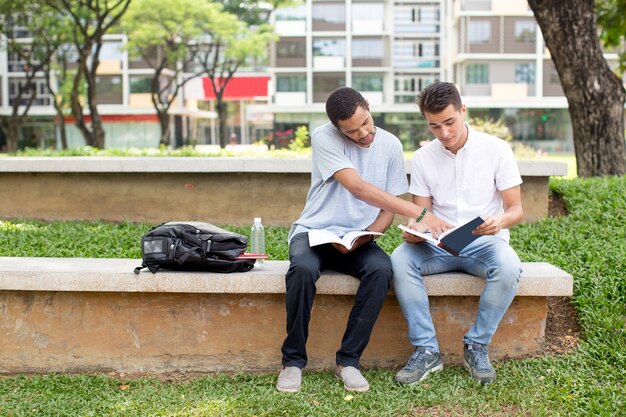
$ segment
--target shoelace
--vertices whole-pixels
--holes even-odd
[[[406,367],[410,369],[414,369],[418,367],[418,365],[425,363],[426,359],[425,354],[426,356],[427,352],[425,349],[417,349],[415,353],[411,357],[408,362]]]
[[[483,346],[477,345],[473,345],[472,348],[475,353],[475,364],[477,369],[482,371],[486,371],[490,370],[490,365],[487,350]]]

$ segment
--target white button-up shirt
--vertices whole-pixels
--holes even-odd
[[[449,151],[436,139],[415,151],[411,166],[411,178],[409,192],[414,195],[424,197],[432,197],[432,212],[438,217],[455,225],[463,224],[478,216],[495,216],[503,213],[502,201],[500,191],[519,185],[522,181],[511,147],[503,140],[479,131],[475,131],[466,125],[468,129],[468,138],[464,146],[454,154]],[[508,241],[510,235],[508,229],[502,229],[497,235]]]

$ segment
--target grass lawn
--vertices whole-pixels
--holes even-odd
[[[572,303],[577,311],[582,331],[579,347],[569,354],[495,362],[499,377],[493,385],[476,385],[462,367],[448,366],[419,385],[406,387],[393,384],[394,370],[365,370],[372,388],[368,393],[348,394],[329,372],[305,372],[303,390],[297,394],[279,394],[274,387],[277,374],[222,374],[187,377],[168,376],[87,375],[24,375],[0,377],[0,416],[448,416],[626,416],[626,182],[624,176],[595,179],[551,180],[551,191],[564,197],[569,216],[551,218],[513,229],[511,243],[524,261],[547,261],[569,272],[575,277]],[[45,222],[12,220],[0,222],[0,253],[4,256],[38,256],[139,257],[138,240],[151,225],[144,224],[87,222]],[[286,259],[286,228],[268,227],[267,232],[269,254],[274,259]],[[391,230],[379,241],[389,253],[400,241],[399,231]],[[249,231],[230,227],[245,233]]]

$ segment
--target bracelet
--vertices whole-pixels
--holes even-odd
[[[429,210],[425,207],[424,207],[420,215],[417,217],[416,222],[417,223],[419,223],[423,218],[427,212]]]

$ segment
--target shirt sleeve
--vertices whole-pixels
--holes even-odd
[[[423,171],[422,170],[423,167],[420,158],[419,154],[416,150],[412,159],[411,164],[411,171],[410,186],[409,191],[412,195],[424,197],[432,197],[430,189],[426,184]]]
[[[390,157],[388,175],[387,186],[385,191],[397,196],[404,194],[408,191],[408,183],[406,173],[406,168],[404,159],[404,155],[402,150],[402,146],[398,140],[393,152]]]
[[[338,170],[349,168],[354,168],[353,164],[344,153],[344,139],[339,132],[334,132],[335,129],[327,125],[319,128],[314,131],[311,140],[313,157],[312,158],[314,166],[319,170],[324,182],[328,181]]]
[[[503,150],[501,154],[500,162],[497,168],[495,179],[497,189],[501,191],[522,184],[522,180],[517,163],[512,150],[508,143],[504,143]]]

